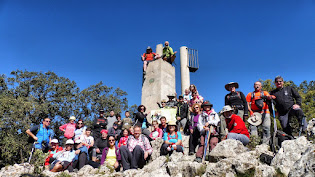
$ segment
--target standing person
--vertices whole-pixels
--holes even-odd
[[[169,45],[169,42],[167,41],[165,41],[163,49],[163,54],[161,58],[171,64],[173,63],[171,62],[173,62],[175,58],[175,54],[178,52],[175,51],[174,53],[173,50]]]
[[[127,146],[121,146],[120,149],[121,156],[123,168],[124,171],[130,169],[134,169],[141,168],[145,165],[153,151],[149,141],[146,136],[142,135],[141,128],[142,127],[136,126],[134,128],[134,135],[129,137],[127,141]]]
[[[179,96],[179,101],[177,105],[177,111],[176,115],[177,119],[176,123],[179,129],[179,130],[183,129],[186,134],[186,129],[185,131],[187,121],[188,113],[189,108],[187,103],[184,102],[184,100],[183,96]]]
[[[292,136],[292,128],[289,123],[290,123],[292,116],[296,116],[300,125],[302,124],[303,116],[304,116],[303,112],[301,108],[302,100],[300,95],[299,94],[293,87],[289,86],[284,87],[284,81],[282,77],[281,76],[277,76],[274,81],[277,88],[274,90],[270,92],[270,94],[275,101],[275,107],[276,107],[280,122],[284,132]]]
[[[58,152],[63,150],[64,149],[60,146],[59,145],[59,141],[57,139],[53,139],[52,141],[51,139],[51,147],[49,151],[48,150],[49,154],[46,159],[44,164],[46,169],[49,169],[49,166],[51,162],[51,160],[54,154]]]
[[[108,120],[104,117],[104,111],[102,108],[99,112],[99,116],[98,117],[94,119],[93,126],[94,127],[93,130],[93,135],[95,139],[97,139],[101,137],[101,130],[106,129],[107,129]]]
[[[89,148],[94,146],[94,137],[91,136],[91,128],[87,128],[86,131],[85,135],[83,135],[81,139],[83,144],[84,145],[88,147],[89,150]]]
[[[108,130],[112,127],[113,127],[114,122],[118,121],[117,120],[116,115],[115,117],[115,113],[112,109],[112,111],[110,111],[110,115],[111,116],[107,117],[108,124],[107,125],[107,130]]]
[[[163,133],[162,129],[159,128],[159,124],[158,124],[157,120],[154,120],[152,123],[152,124],[154,128],[154,129],[151,133],[150,135],[151,139],[155,140],[157,138],[162,138],[163,134]]]
[[[74,133],[76,128],[76,124],[75,122],[76,118],[74,116],[70,116],[69,121],[70,122],[59,127],[59,131],[60,130],[64,132],[64,142],[69,139],[73,139],[74,137]]]
[[[156,59],[160,58],[159,55],[160,54],[157,54],[153,52],[152,53],[152,48],[149,46],[148,46],[145,53],[141,56],[142,62],[143,60],[143,73],[145,76],[148,64]]]
[[[120,171],[120,165],[121,157],[120,153],[119,148],[115,146],[115,138],[113,136],[109,136],[108,141],[108,146],[103,149],[102,154],[101,163],[99,164],[103,165],[105,162],[107,166],[114,167],[114,168],[116,171],[116,172]]]
[[[164,133],[163,138],[164,142],[162,145],[160,153],[162,155],[167,155],[167,154],[171,155],[173,151],[180,152],[184,152],[184,151],[182,143],[182,136],[180,132],[178,130],[175,122],[171,121],[170,121],[167,126],[167,131]]]
[[[67,169],[71,172],[73,171],[73,169],[71,165],[71,163],[75,157],[75,151],[73,150],[74,142],[74,141],[70,139],[66,141],[64,150],[60,151],[52,156],[56,159],[51,165],[51,172],[56,172],[63,171]]]
[[[258,137],[258,134],[257,127],[258,126],[252,125],[256,123],[252,122],[256,119],[252,119],[254,115],[254,113],[260,114],[262,115],[262,119],[263,139],[263,143],[268,144],[270,137],[270,125],[271,127],[270,112],[268,106],[265,101],[267,99],[271,100],[271,97],[267,91],[262,91],[262,86],[261,82],[258,81],[254,83],[254,92],[250,92],[246,97],[246,99],[248,104],[248,108],[251,116],[248,120],[249,123],[251,123],[250,128],[250,134]]]
[[[77,140],[80,139],[81,136],[84,135],[87,127],[84,125],[83,120],[80,119],[80,121],[79,119],[76,125],[76,129],[74,133],[75,133],[75,138],[73,139]]]
[[[225,89],[228,91],[230,91],[230,93],[225,96],[225,105],[229,105],[233,108],[235,109],[235,113],[243,119],[244,122],[248,117],[248,107],[246,99],[244,95],[241,91],[236,91],[236,88],[239,88],[239,84],[236,82],[231,82],[225,85]]]
[[[29,138],[29,142],[34,142],[35,140],[35,149],[39,149],[45,151],[43,152],[47,152],[48,150],[49,144],[54,134],[53,130],[52,129],[51,130],[49,126],[51,122],[50,118],[46,117],[46,119],[45,117],[40,125],[37,125],[25,131],[30,136]]]
[[[200,135],[201,135],[197,125],[202,113],[201,110],[201,106],[197,103],[192,106],[192,113],[191,115],[189,128],[190,132],[189,143],[189,155],[193,155],[198,144],[198,139],[199,141]]]
[[[116,114],[117,122],[116,120],[117,125],[117,129],[121,131],[122,129],[122,122],[121,115],[120,114]]]
[[[177,102],[178,101],[174,100],[175,96],[173,95],[167,95],[168,99],[170,99],[166,102],[166,106],[170,108],[176,108]]]
[[[130,128],[131,126],[132,128],[133,122],[131,118],[130,119],[130,115],[129,111],[126,111],[125,113],[125,117],[122,121],[122,130],[127,129],[129,130]]]
[[[108,147],[108,131],[104,129],[102,130],[101,131],[101,137],[97,139],[96,138],[95,145],[94,143],[95,148],[93,148],[92,155],[92,161],[97,162],[95,161],[100,161],[101,159],[102,154],[102,150],[106,147]]]
[[[142,127],[142,133],[146,135],[148,138],[150,134],[150,132],[147,128],[151,125],[148,122],[146,116],[148,115],[144,112],[146,111],[146,107],[144,105],[140,105],[138,108],[138,112],[135,115],[135,125],[140,126],[138,127]]]
[[[227,106],[224,106],[221,112],[224,115],[226,123],[227,128],[229,133],[227,135],[227,139],[235,139],[243,143],[244,146],[248,144],[250,140],[249,133],[241,117],[235,114],[234,115],[234,110],[229,105],[225,105]]]

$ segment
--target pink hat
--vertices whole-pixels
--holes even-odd
[[[104,133],[108,134],[108,131],[105,129],[104,129],[100,131],[101,134]]]

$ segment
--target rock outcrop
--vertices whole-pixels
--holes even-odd
[[[156,140],[151,143],[154,150],[150,162],[142,169],[135,170],[135,169],[122,172],[113,172],[105,166],[95,169],[88,165],[85,166],[77,172],[69,173],[68,171],[62,172],[74,177],[97,177],[104,176],[127,177],[166,177],[170,176],[179,177],[202,176],[202,177],[215,176],[236,176],[240,174],[246,174],[249,176],[274,176],[280,172],[287,176],[315,176],[315,145],[308,141],[307,141],[304,136],[294,140],[284,141],[282,147],[274,158],[270,166],[259,161],[259,157],[262,153],[270,155],[274,155],[269,150],[269,146],[264,144],[257,146],[254,150],[250,150],[243,146],[243,144],[235,140],[226,140],[219,143],[210,154],[211,158],[215,159],[215,163],[206,161],[205,163],[200,163],[194,162],[195,156],[190,156],[186,153],[179,153],[175,152],[170,156],[160,156],[159,153],[163,140],[159,139]],[[35,170],[33,166],[27,163],[4,167],[0,171],[0,176],[4,176],[17,177],[23,174],[31,174]],[[46,170],[41,174],[53,177],[61,175],[61,173],[54,173]],[[183,136],[184,147],[188,149],[189,136]]]

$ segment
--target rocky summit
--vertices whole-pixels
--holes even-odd
[[[274,176],[278,175],[295,177],[300,176],[310,177],[315,175],[315,145],[304,137],[300,137],[294,140],[283,141],[282,147],[273,159],[270,165],[264,163],[260,161],[260,154],[274,155],[269,150],[269,146],[264,144],[256,146],[252,151],[245,147],[239,142],[235,140],[226,140],[219,143],[217,145],[209,155],[210,160],[203,163],[194,162],[195,156],[189,156],[187,152],[181,153],[174,152],[170,157],[166,156],[159,156],[159,152],[163,141],[160,139],[151,142],[154,150],[150,162],[142,169],[134,170],[129,170],[122,172],[113,172],[105,166],[95,169],[88,165],[76,172],[70,173],[68,171],[55,173],[46,170],[42,172],[42,176],[49,176],[53,177],[62,176],[85,177],[111,176],[120,177],[162,177],[172,176],[176,177],[207,176],[238,176],[241,174],[249,176]],[[12,166],[8,166],[1,169],[0,176],[13,177],[18,177],[22,175],[30,176],[35,168],[27,163],[22,164],[16,164]],[[189,136],[183,136],[184,149],[188,149]]]

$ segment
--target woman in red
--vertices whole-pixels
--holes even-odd
[[[235,114],[233,114],[234,110],[229,105],[225,105],[227,106],[224,106],[221,112],[224,115],[226,123],[227,128],[229,132],[227,135],[227,139],[234,139],[238,140],[244,144],[242,145],[246,145],[248,144],[250,140],[249,133],[246,127],[244,122],[243,122],[242,118]]]
[[[161,57],[158,56],[160,55],[152,52],[152,49],[149,45],[147,49],[146,48],[146,53],[145,53],[141,56],[143,63],[143,71],[145,75],[146,73],[145,74],[147,67],[147,65],[151,62],[155,60],[153,59],[157,59]]]

